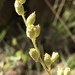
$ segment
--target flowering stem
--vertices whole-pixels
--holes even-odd
[[[36,39],[31,39],[34,46],[38,51],[38,49],[36,45]]]
[[[50,75],[51,75],[49,71],[51,71],[47,69],[44,63],[41,58],[40,56],[39,61],[43,67],[46,72]],[[37,51],[38,49],[36,45],[36,40],[34,39],[32,39],[32,42],[34,46],[36,49]]]
[[[26,19],[23,13],[22,17],[27,28],[27,26]]]
[[[44,69],[48,74],[49,75],[51,75],[49,71],[46,67],[44,63],[40,57],[39,61],[43,67]]]
[[[35,48],[39,53],[40,55],[40,53],[37,46],[36,45],[36,39],[31,39],[33,44]]]
[[[51,70],[48,70],[46,66],[42,60],[40,56],[39,61],[40,62],[44,69],[48,74],[49,75],[51,75],[49,71]],[[37,46],[36,45],[36,39],[31,39],[34,46],[37,51],[38,49],[39,55],[40,53]],[[22,15],[21,15],[23,19],[26,26],[27,27],[26,19],[23,13]]]

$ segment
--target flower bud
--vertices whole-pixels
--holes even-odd
[[[64,71],[64,69],[62,68],[58,68],[57,73],[57,75],[63,75]]]
[[[31,48],[29,52],[29,53],[33,60],[36,60],[34,61],[38,62],[40,55],[38,51],[39,50],[34,49],[36,48]]]
[[[45,63],[47,67],[50,67],[51,65],[51,58],[49,54],[47,53],[45,53],[44,60]]]
[[[35,26],[33,25],[29,25],[31,26],[27,27],[26,31],[27,37],[31,38],[29,39],[34,39],[39,36],[40,32],[40,26],[39,25]]]
[[[34,38],[35,34],[34,29],[34,25],[30,25],[32,26],[27,27],[26,31],[27,37],[31,38],[30,39]]]
[[[38,25],[36,26],[35,27],[35,36],[38,37],[40,33],[40,26]]]
[[[70,68],[68,66],[66,69],[65,67],[64,74],[65,75],[69,75],[70,71]]]
[[[27,0],[15,0],[22,4],[24,4],[26,1]]]
[[[17,1],[15,1],[15,5],[14,3],[16,13],[19,15],[23,15],[24,13],[24,9],[23,5],[22,5]]]
[[[32,13],[32,15],[31,13],[27,19],[27,25],[30,25],[34,24],[36,16],[35,12]]]
[[[56,61],[56,60],[59,56],[58,52],[53,52],[51,59],[52,62]]]

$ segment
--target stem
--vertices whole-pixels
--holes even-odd
[[[22,17],[27,28],[27,26],[26,19],[23,13]]]
[[[40,58],[39,61],[43,67],[44,69],[48,74],[49,75],[51,75],[49,71],[42,60],[40,56]],[[40,53],[37,46],[36,45],[36,38],[34,39],[35,38],[31,39],[34,46],[37,51],[38,49],[39,54]],[[27,28],[27,26],[26,19],[23,13],[22,17]]]
[[[35,48],[38,52],[40,54],[38,47],[36,45],[36,39],[31,39],[33,44]]]
[[[38,49],[36,45],[36,39],[31,39],[34,46],[38,51]]]
[[[47,69],[44,63],[41,58],[40,56],[39,61],[43,67],[44,69],[48,74],[49,75],[51,75],[49,71],[51,71]],[[32,39],[32,42],[36,50],[38,50],[39,54],[40,53],[36,45],[36,40],[34,39]]]
[[[48,74],[49,75],[51,75],[49,71],[46,67],[44,63],[40,57],[39,61],[43,67],[44,69]]]

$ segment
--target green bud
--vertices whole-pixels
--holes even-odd
[[[23,15],[24,13],[24,8],[22,4],[21,4],[17,1],[15,1],[15,5],[14,3],[16,13],[19,15]]]
[[[27,19],[27,25],[30,25],[34,24],[36,16],[35,12],[32,13],[32,15],[31,13]]]
[[[52,62],[56,61],[56,60],[59,56],[58,52],[53,52],[51,59]]]
[[[37,25],[35,27],[35,36],[38,37],[40,33],[40,27],[41,26]]]
[[[23,4],[27,1],[25,0],[15,0],[18,2],[22,4]]]
[[[30,55],[34,61],[38,62],[39,58],[40,58],[40,54],[39,54],[38,50],[34,49],[36,48],[31,48],[29,52]]]
[[[33,25],[29,25],[31,26],[27,27],[26,31],[27,37],[31,38],[29,39],[34,39],[39,36],[40,32],[40,26],[39,25],[35,26]]]
[[[70,68],[68,66],[66,69],[65,67],[64,74],[65,75],[69,75],[70,71]]]
[[[57,73],[57,75],[63,75],[64,71],[64,69],[62,68],[58,68]]]
[[[51,65],[51,58],[49,54],[47,53],[45,53],[44,60],[45,63],[47,67],[50,67]]]
[[[35,35],[34,29],[34,25],[30,25],[32,26],[27,27],[26,31],[27,37],[29,37],[31,39],[35,37],[34,35]]]

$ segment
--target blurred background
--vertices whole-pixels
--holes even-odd
[[[71,69],[71,75],[74,75],[75,73],[75,0],[27,0],[25,4],[24,3],[24,7],[26,14],[26,18],[33,12],[35,11],[36,13],[36,20],[35,25],[40,24],[41,28],[41,32],[39,37],[37,39],[37,46],[38,46],[41,53],[41,57],[43,58],[45,52],[49,53],[51,55],[53,51],[58,52],[59,52],[60,56],[58,60],[52,65],[52,69],[53,68],[51,72],[55,75],[58,66],[63,67],[69,66]],[[24,23],[22,17],[17,15],[16,11],[15,13],[14,4],[15,0],[1,0],[0,3],[0,75],[35,75],[46,75],[46,74],[43,70],[43,69],[39,63],[35,63],[31,58],[28,53],[30,48],[33,47],[31,40],[28,38],[27,37],[25,31],[26,33],[26,28]]]

